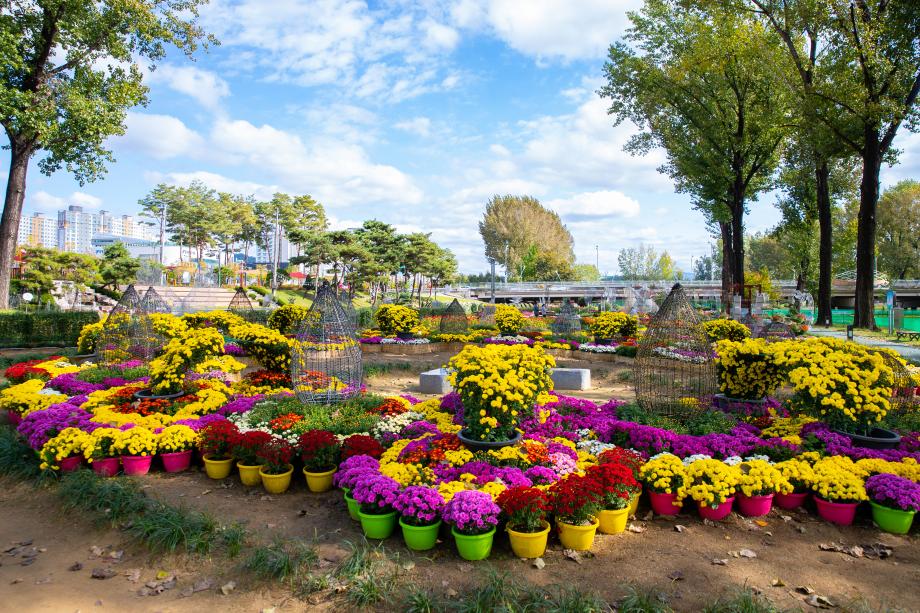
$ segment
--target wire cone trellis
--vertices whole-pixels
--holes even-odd
[[[903,359],[888,350],[881,349],[876,351],[883,359],[892,372],[890,406],[889,415],[898,416],[915,409],[917,404],[916,387]]]
[[[119,301],[106,318],[100,337],[98,354],[101,362],[105,364],[121,363],[133,359],[150,360],[162,346],[162,339],[154,333],[149,314],[145,309],[144,301],[131,284],[125,291]]]
[[[307,316],[302,322],[296,336],[291,358],[291,374],[295,392],[300,402],[312,404],[330,404],[343,401],[360,394],[363,380],[363,366],[361,349],[357,339],[356,329],[342,305],[328,284],[323,284],[319,290]]]
[[[357,331],[359,317],[357,312],[350,297],[347,293],[339,293],[338,298],[339,302],[343,309],[348,320],[353,328]]]
[[[247,312],[254,310],[252,304],[244,288],[238,287],[227,308],[228,311],[243,315]]]
[[[767,340],[769,342],[773,342],[787,340],[795,338],[795,335],[789,325],[780,321],[771,321],[761,328],[757,337]]]
[[[171,307],[163,297],[151,286],[147,290],[141,300],[140,307],[146,314],[156,313],[167,314],[171,313]]]
[[[711,404],[713,395],[716,391],[716,376],[713,351],[696,312],[680,284],[676,284],[671,291],[652,320],[640,341],[634,368],[634,377],[637,402],[646,411],[675,419],[679,421],[688,419],[707,410]]]
[[[463,307],[455,297],[441,315],[439,325],[439,330],[441,334],[467,334],[469,327],[466,313]]]
[[[570,301],[565,301],[550,327],[553,332],[557,334],[567,334],[581,331],[582,328],[580,315],[574,305]]]
[[[494,304],[485,304],[482,308],[479,313],[479,323],[487,325],[495,325],[495,316],[496,308]]]

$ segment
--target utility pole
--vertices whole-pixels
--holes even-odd
[[[279,222],[280,210],[276,208],[273,237],[273,262],[272,283],[271,292],[274,300],[277,286],[277,280],[278,260],[280,253],[279,245],[280,241]]]
[[[491,299],[490,301],[493,305],[495,302],[495,267],[496,261],[494,258],[490,258],[489,260],[491,267]]]
[[[599,262],[599,245],[595,245],[596,251],[596,268],[599,275],[602,273],[600,273]]]

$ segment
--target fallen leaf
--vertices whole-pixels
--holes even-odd
[[[448,598],[455,598],[458,596],[458,592],[452,588],[447,590],[446,594]]]
[[[684,579],[684,575],[682,571],[678,570],[672,572],[668,574],[668,578],[673,582],[680,581]]]
[[[780,515],[781,519],[785,522],[789,522],[792,521],[792,517],[788,515]]]
[[[870,545],[863,545],[864,555],[868,558],[873,558],[885,559],[893,555],[893,548],[882,543],[875,543]]]
[[[781,580],[783,579],[776,578],[771,581],[771,586],[776,587],[785,587],[786,584]]]
[[[235,589],[236,585],[235,581],[230,581],[220,587],[220,590],[223,595],[229,595]]]
[[[677,523],[674,527],[674,528],[676,532],[681,533],[685,531],[686,527],[682,525],[678,524]]]
[[[651,511],[649,511],[643,518],[644,521],[649,521],[653,519],[654,517],[654,513]]]
[[[714,565],[728,566],[728,559],[724,559],[714,558],[710,562]]]
[[[103,568],[97,567],[92,570],[91,574],[91,578],[101,580],[107,579],[116,575],[115,571],[109,568]]]
[[[83,565],[79,562],[75,562],[75,563],[71,565],[68,569],[70,571],[79,571],[83,569]]]
[[[801,526],[797,526],[796,529],[800,534],[804,534],[807,531],[805,527],[800,525]]]
[[[533,567],[539,570],[542,570],[546,566],[545,562],[543,558],[537,557],[539,558],[534,559],[532,563]]]
[[[769,522],[762,520],[755,520],[754,523],[759,526],[761,527],[765,527],[769,525]]]
[[[581,565],[581,552],[571,549],[563,549],[563,555],[567,558]]]
[[[28,566],[34,563],[36,558],[32,557],[28,557],[30,558],[23,559],[20,563],[21,566]]]
[[[704,518],[703,522],[704,524],[705,525],[709,527],[714,527],[716,526],[715,522],[712,521],[708,519]]]
[[[628,531],[630,532],[637,533],[641,533],[646,532],[647,528],[643,526],[630,523],[628,527]]]
[[[738,553],[740,557],[752,559],[750,558],[756,558],[757,554],[753,551],[749,549],[741,549]]]
[[[795,588],[797,592],[807,595],[814,594],[815,590],[809,586],[799,586]]]
[[[825,609],[834,608],[837,606],[827,598],[823,596],[812,594],[805,599],[805,603],[809,605],[821,609]]]
[[[213,491],[210,489],[206,489],[208,490],[204,490],[201,494],[202,496],[210,493]]]
[[[47,584],[52,582],[52,578],[49,576],[41,578],[40,578],[35,581],[35,584],[38,585]]]
[[[124,574],[129,582],[138,582],[140,578],[141,574],[141,569],[131,569],[124,572]]]
[[[15,578],[9,583],[12,585],[14,585],[23,582],[23,579],[21,578]]]
[[[402,568],[406,571],[410,571],[414,569],[415,567],[415,562],[410,560],[402,564]]]

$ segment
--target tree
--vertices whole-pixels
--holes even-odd
[[[140,260],[131,256],[123,242],[118,241],[108,246],[104,249],[103,257],[100,268],[100,273],[103,283],[103,287],[110,286],[115,290],[119,285],[133,282],[140,268]]]
[[[659,170],[672,176],[678,192],[691,194],[695,207],[702,210],[711,224],[718,224],[723,241],[723,288],[744,285],[744,215],[749,204],[759,193],[770,188],[780,149],[790,127],[786,119],[788,101],[780,84],[782,80],[775,36],[749,17],[730,10],[701,12],[675,0],[647,0],[641,13],[630,13],[631,26],[624,40],[611,45],[605,69],[606,84],[598,93],[612,102],[608,111],[618,124],[630,119],[643,131],[629,140],[626,150],[634,154],[644,154],[656,146],[664,147],[669,161]]]
[[[594,264],[578,264],[576,263],[573,268],[574,276],[574,280],[585,282],[601,281],[601,275],[597,268]]]
[[[659,254],[652,246],[641,245],[637,248],[625,248],[620,250],[617,258],[621,277],[625,280],[671,280],[679,278],[682,274],[667,251],[663,251]]]
[[[323,206],[317,202],[309,195],[304,195],[292,197],[286,194],[276,194],[275,197],[284,200],[281,210],[285,213],[281,221],[289,241],[297,247],[297,255],[299,255],[303,246],[313,236],[326,230],[328,223]]]
[[[920,274],[920,182],[905,179],[885,191],[878,202],[878,267],[892,279],[918,278]]]
[[[39,162],[39,171],[49,175],[63,166],[82,183],[95,180],[105,172],[105,164],[114,160],[106,142],[109,137],[125,133],[126,110],[147,101],[147,89],[142,83],[141,62],[156,62],[165,57],[167,46],[174,46],[190,57],[205,36],[197,24],[197,8],[204,0],[102,0],[96,1],[18,0],[4,3],[0,26],[0,119],[9,140],[10,160],[4,206],[0,224],[0,309],[8,306],[10,279],[30,160],[41,151],[47,155]]]
[[[485,254],[488,259],[493,259],[505,268],[506,274],[522,278],[524,274],[521,265],[527,253],[534,249],[533,263],[542,262],[539,267],[531,266],[531,270],[544,270],[538,276],[545,279],[570,278],[571,266],[574,262],[573,241],[571,234],[562,222],[558,214],[542,206],[537,199],[529,196],[495,195],[487,204],[483,219],[479,224],[479,231],[485,245]]]
[[[402,260],[405,254],[404,245],[405,238],[398,234],[393,226],[377,220],[367,220],[354,233],[361,244],[371,255],[378,273],[370,280],[372,299],[376,299],[378,295],[387,292],[390,277],[395,277],[398,292],[398,274],[403,264]]]
[[[29,291],[44,301],[50,301],[55,280],[72,282],[74,289],[74,302],[76,302],[79,293],[98,279],[98,261],[94,256],[38,247],[28,247],[21,252],[21,265],[19,278],[15,279],[11,289],[18,293]]]

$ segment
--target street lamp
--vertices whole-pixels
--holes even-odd
[[[599,245],[595,245],[596,253],[596,269],[599,275],[600,275],[599,261]]]
[[[491,299],[490,301],[493,305],[495,302],[495,270],[496,260],[493,258],[489,258],[489,262],[491,267]]]

